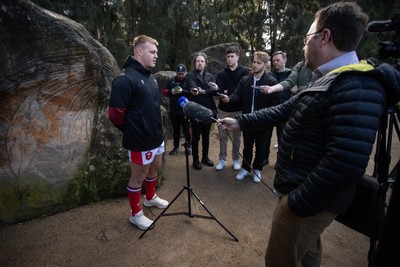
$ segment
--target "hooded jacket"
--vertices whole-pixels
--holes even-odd
[[[314,82],[303,91],[282,104],[250,114],[238,115],[237,119],[242,130],[251,129],[275,125],[280,122],[286,122],[281,138],[274,184],[276,190],[283,194],[288,194],[288,205],[296,215],[305,217],[314,215],[324,210],[338,214],[343,214],[352,202],[356,186],[364,174],[375,142],[376,132],[380,125],[381,118],[386,114],[387,106],[397,103],[400,99],[400,73],[390,65],[383,64],[374,69],[368,64],[353,64],[334,70]]]
[[[160,107],[160,99],[157,81],[149,69],[144,68],[141,63],[129,56],[125,62],[123,68],[123,72],[113,80],[111,93],[109,102],[108,115],[111,122],[119,129],[123,132],[123,147],[132,151],[147,151],[159,147],[163,141],[163,131]]]
[[[233,72],[229,67],[226,67],[217,74],[216,83],[219,88],[218,92],[221,93],[227,94],[228,96],[232,94],[235,90],[241,78],[245,76],[249,75],[249,69],[239,64]],[[230,112],[241,111],[241,105],[239,102],[233,103],[226,103],[222,101],[219,101],[218,106],[219,109],[226,112]]]

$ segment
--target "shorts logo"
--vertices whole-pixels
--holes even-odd
[[[146,160],[150,160],[152,157],[152,152],[150,151],[146,153],[145,156]]]

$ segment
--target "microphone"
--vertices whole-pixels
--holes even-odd
[[[381,32],[392,31],[394,30],[394,26],[392,22],[392,20],[388,20],[384,21],[372,21],[368,23],[367,27],[367,31],[370,32]]]
[[[194,120],[197,122],[205,124],[211,124],[212,122],[216,122],[219,120],[217,120],[212,116],[214,116],[213,112],[209,109],[195,102],[192,102],[188,100],[184,95],[177,100],[182,108],[185,115]]]

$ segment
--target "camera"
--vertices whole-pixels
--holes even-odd
[[[380,48],[379,51],[379,55],[381,59],[385,59],[389,57],[393,57],[396,58],[400,56],[400,14],[396,14],[391,20],[381,21],[372,21],[368,23],[367,27],[367,31],[372,32],[376,32],[380,34],[384,32],[388,32],[395,31],[395,34],[392,40],[381,40],[379,43]]]

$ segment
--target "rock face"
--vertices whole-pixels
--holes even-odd
[[[121,72],[114,58],[100,43],[93,39],[83,26],[65,17],[43,9],[26,0],[3,0],[0,4],[0,83],[0,223],[15,223],[58,212],[94,201],[124,195],[130,169],[125,150],[121,145],[121,133],[112,126],[107,117],[106,112],[112,79]],[[222,44],[205,49],[210,61],[208,70],[215,75],[225,64],[225,50],[228,44]],[[173,76],[175,72],[166,71],[155,74],[161,91],[166,79]],[[169,125],[167,110],[162,107],[163,125]],[[161,97],[163,107],[169,107],[167,98]],[[164,133],[171,132],[164,127]],[[158,174],[161,179],[163,170]],[[187,67],[194,67],[191,62]],[[241,60],[246,60],[244,54]]]
[[[21,221],[73,207],[87,201],[104,198],[117,193],[118,177],[122,175],[125,184],[129,173],[129,166],[124,167],[125,173],[111,171],[121,169],[126,160],[121,155],[120,133],[111,126],[106,116],[106,111],[111,81],[120,71],[114,57],[79,24],[69,19],[41,8],[28,1],[20,0],[7,0],[0,3],[0,94],[0,220],[9,223]]]
[[[210,72],[212,74],[216,77],[217,73],[225,67],[226,67],[225,51],[230,45],[234,45],[238,46],[240,50],[240,54],[239,63],[245,67],[249,67],[250,61],[246,56],[245,52],[238,43],[223,43],[212,46],[208,47],[198,52],[203,52],[207,55],[208,59],[208,63],[206,67],[206,71]],[[193,70],[194,66],[193,60],[195,53],[190,56],[186,62],[187,69]]]

